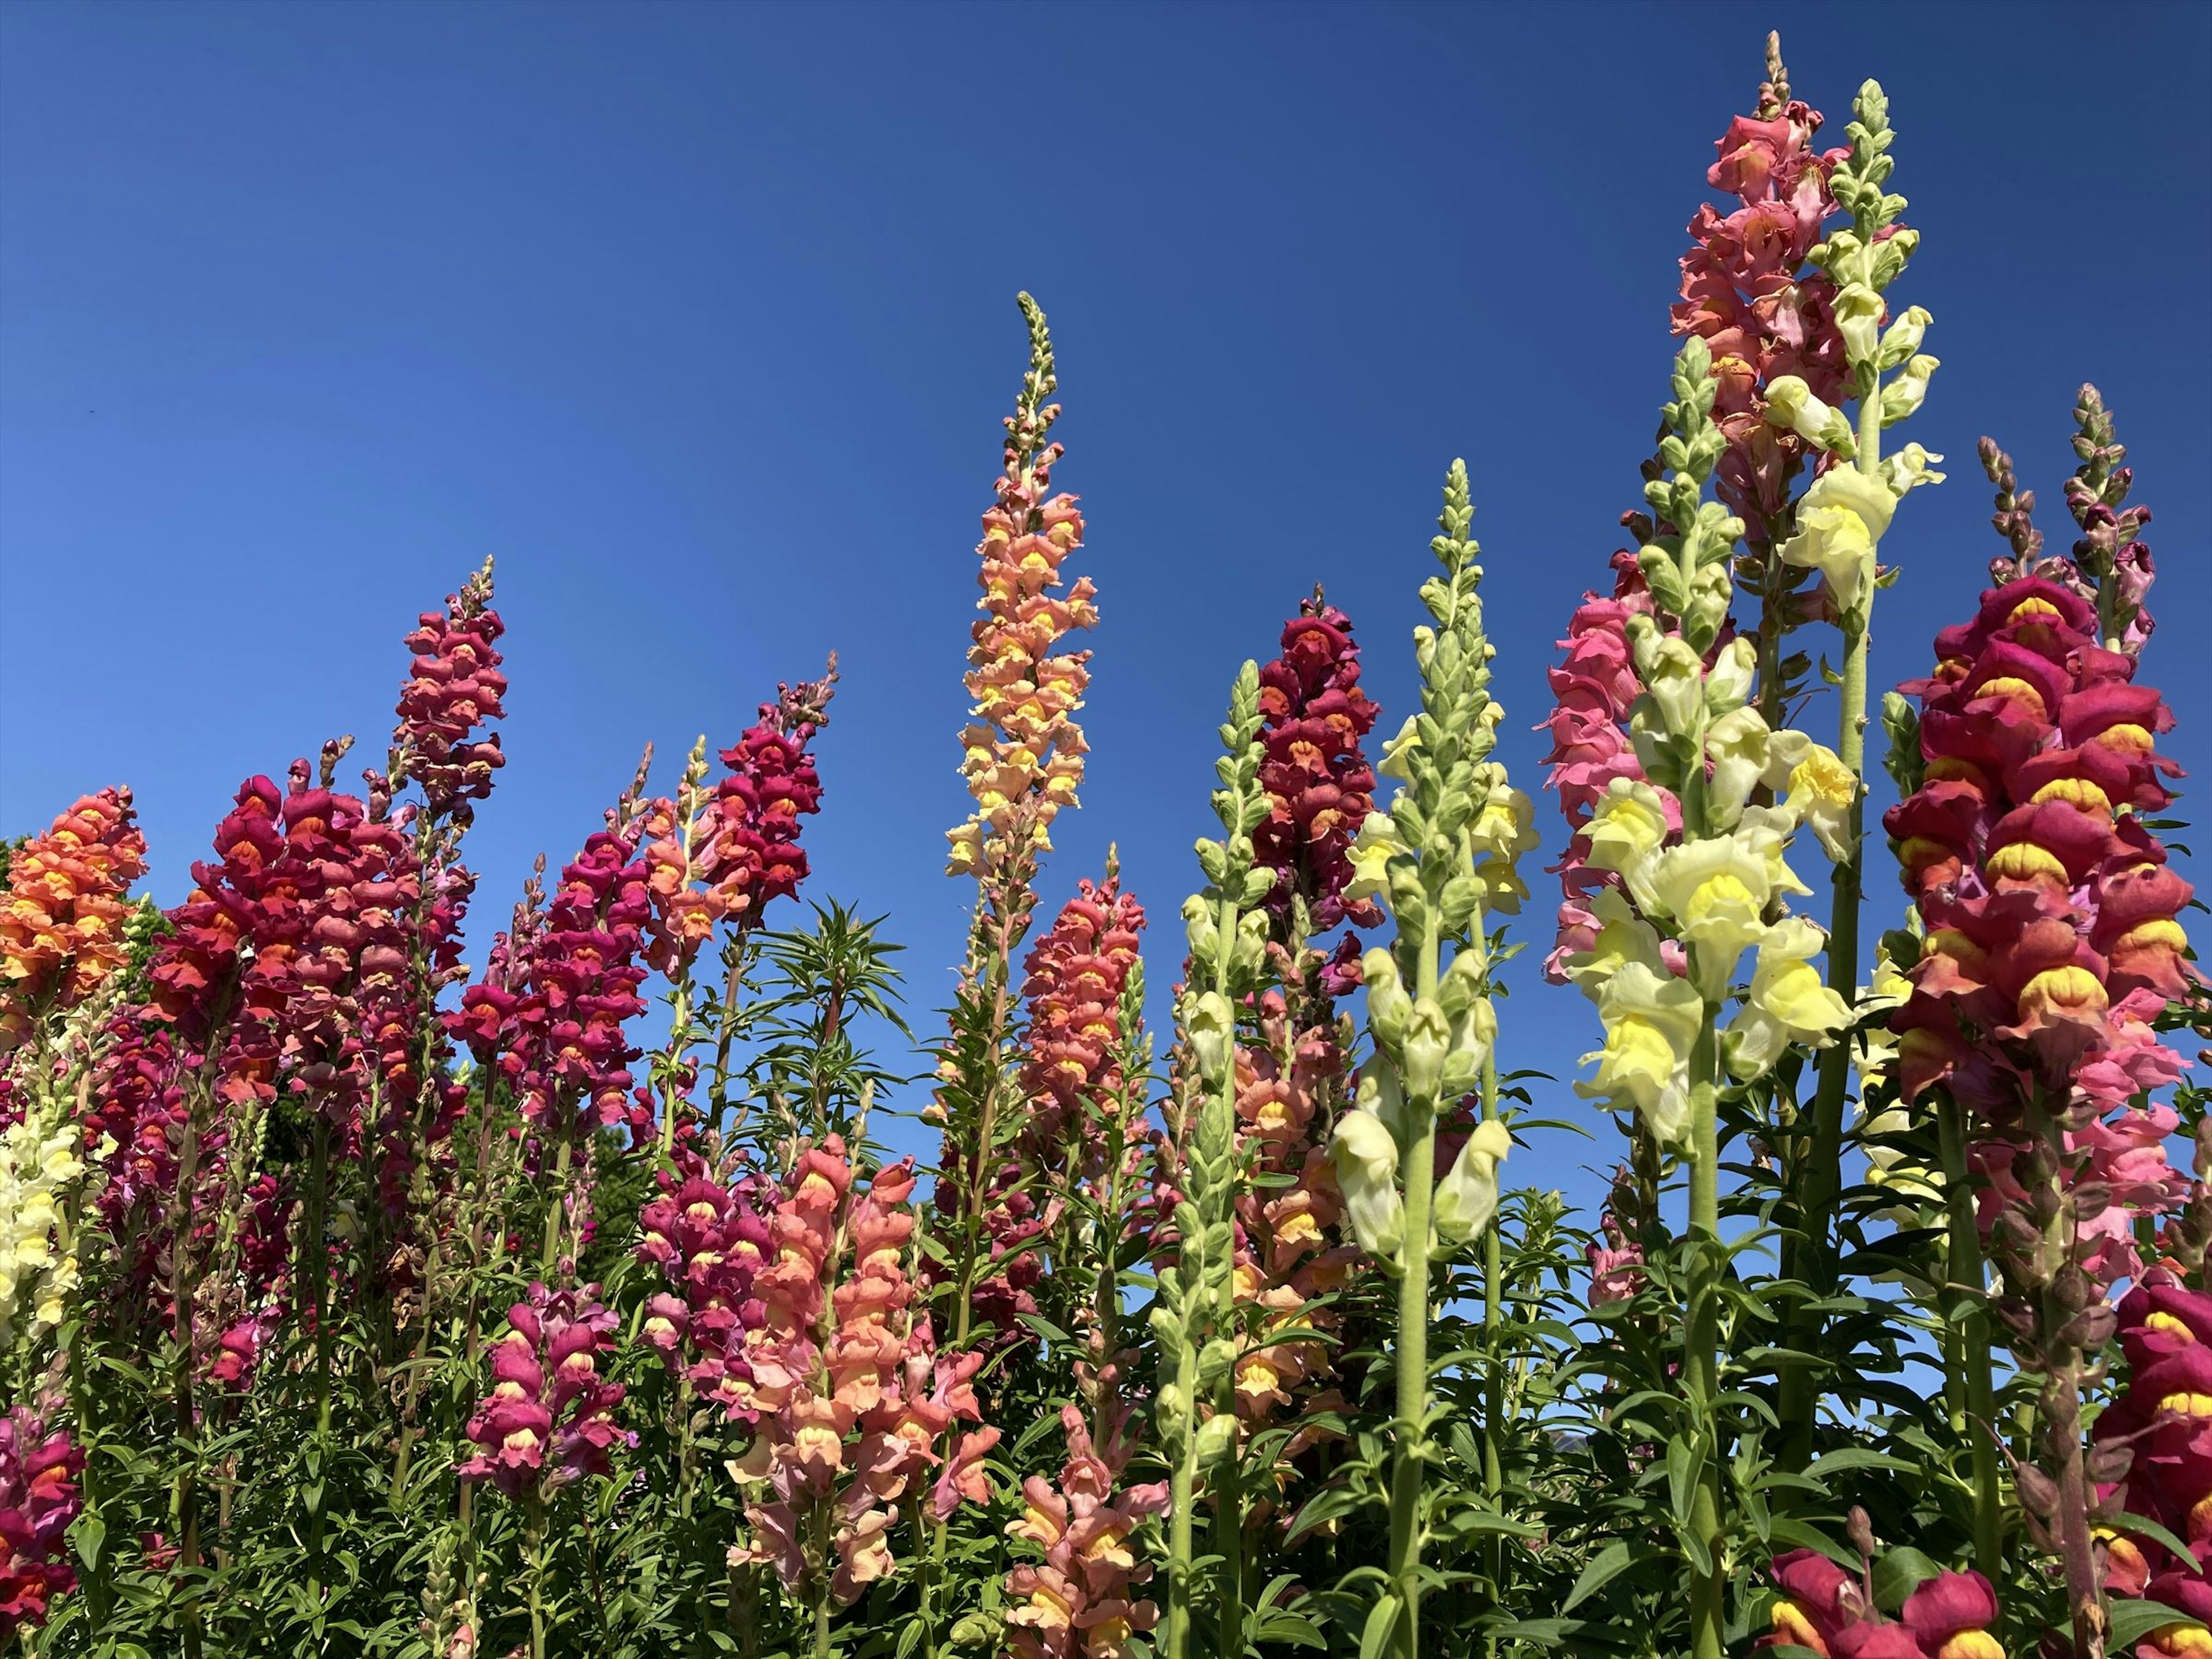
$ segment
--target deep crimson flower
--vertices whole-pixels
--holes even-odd
[[[672,1370],[683,1370],[699,1397],[717,1401],[732,1418],[750,1415],[741,1384],[750,1379],[745,1359],[746,1334],[762,1324],[766,1307],[753,1291],[754,1278],[771,1247],[770,1231],[756,1207],[762,1182],[732,1166],[713,1167],[699,1152],[681,1146],[674,1152],[674,1169],[658,1173],[659,1193],[641,1212],[637,1255],[659,1267],[673,1291],[651,1297],[642,1333]]]
[[[1372,806],[1376,777],[1361,748],[1380,712],[1359,685],[1359,657],[1350,618],[1316,592],[1281,630],[1281,655],[1260,669],[1262,758],[1259,780],[1268,798],[1269,816],[1252,832],[1256,861],[1277,875],[1266,902],[1272,912],[1286,915],[1295,897],[1307,900],[1310,931],[1328,931],[1346,919],[1363,927],[1378,925],[1382,913],[1371,898],[1348,904],[1342,896],[1353,875],[1348,850]]]
[[[525,1300],[508,1309],[508,1330],[489,1350],[493,1385],[468,1425],[467,1435],[479,1449],[458,1469],[463,1481],[487,1480],[512,1498],[534,1488],[547,1494],[582,1476],[608,1474],[614,1446],[635,1444],[636,1435],[622,1428],[614,1417],[627,1389],[600,1376],[599,1364],[611,1351],[617,1317],[599,1302],[596,1284],[562,1292],[533,1282]]]
[[[18,1406],[0,1415],[0,1644],[46,1621],[52,1600],[76,1589],[76,1581],[65,1535],[82,1504],[76,1483],[85,1461],[67,1431],[51,1430],[28,1406]]]

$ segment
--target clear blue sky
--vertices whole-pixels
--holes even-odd
[[[2059,542],[2071,394],[2094,377],[2120,415],[2163,568],[2148,670],[2183,714],[2172,750],[2201,777],[2212,760],[2207,565],[2210,7],[1088,7],[15,4],[0,21],[0,833],[32,830],[84,788],[131,782],[155,849],[154,890],[174,902],[235,783],[349,730],[380,753],[412,616],[495,554],[514,678],[507,770],[477,830],[479,950],[538,849],[559,862],[595,824],[649,737],[669,768],[701,729],[727,743],[774,686],[842,653],[812,891],[892,915],[923,1030],[948,990],[969,890],[940,875],[942,835],[966,805],[955,769],[977,526],[1023,358],[1017,288],[1048,307],[1061,352],[1066,485],[1085,496],[1099,588],[1091,776],[1045,880],[1050,906],[1119,839],[1170,978],[1227,684],[1317,579],[1357,618],[1389,726],[1407,707],[1415,593],[1446,463],[1471,462],[1513,771],[1534,784],[1550,642],[1613,549],[1664,393],[1674,263],[1717,136],[1758,84],[1764,30],[1780,26],[1798,90],[1841,125],[1862,76],[1885,81],[1899,132],[1898,180],[1927,237],[1905,297],[1930,307],[1942,370],[1914,435],[1951,457],[1952,483],[1912,499],[1886,550],[1905,571],[1878,612],[1877,682],[1924,668],[1929,635],[1968,610],[1996,542],[1972,441],[1990,429],[2021,457]],[[1574,993],[1527,988],[1511,1004],[1506,1060],[1570,1074],[1595,1024]],[[1515,1176],[1569,1184],[1611,1135],[1516,1157]],[[1540,902],[1522,930],[1540,956],[1551,928]]]

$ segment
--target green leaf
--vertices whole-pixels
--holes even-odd
[[[1632,1565],[1631,1551],[1626,1541],[1617,1540],[1609,1545],[1587,1565],[1559,1609],[1562,1614],[1569,1613]]]
[[[1678,1528],[1686,1533],[1700,1460],[1690,1437],[1679,1436],[1669,1441],[1665,1458],[1670,1504]]]
[[[2171,1623],[2202,1631],[2205,1626],[2188,1614],[2160,1603],[2145,1601],[2121,1599],[2112,1602],[2107,1634],[2107,1647],[2117,1651],[2125,1650],[2152,1632]]]
[[[1363,1629],[1358,1659],[1377,1659],[1388,1645],[1396,1624],[1399,1612],[1399,1599],[1395,1585],[1382,1592],[1370,1611]]]
[[[1943,1569],[1920,1552],[1910,1547],[1896,1547],[1887,1550],[1874,1567],[1871,1579],[1877,1606],[1885,1612],[1895,1613],[1915,1588],[1940,1574]]]
[[[105,1523],[94,1514],[88,1511],[81,1514],[70,1528],[67,1535],[70,1545],[88,1571],[97,1571],[105,1538]]]

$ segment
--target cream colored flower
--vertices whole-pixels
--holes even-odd
[[[1447,1247],[1462,1244],[1481,1234],[1492,1223],[1498,1206],[1498,1167],[1511,1150],[1510,1134],[1503,1123],[1492,1119],[1478,1125],[1462,1147],[1450,1170],[1435,1191],[1433,1213],[1434,1228],[1439,1243]]]
[[[1809,961],[1826,943],[1821,930],[1803,918],[1788,916],[1771,928],[1761,945],[1747,1001],[1728,1029],[1726,1049],[1730,1072],[1747,1080],[1762,1074],[1790,1046],[1825,1047],[1852,1018],[1850,1008],[1838,994],[1826,985]]]
[[[1662,1144],[1679,1144],[1688,1125],[1687,1063],[1704,1021],[1704,1001],[1694,987],[1639,963],[1630,963],[1605,984],[1598,995],[1599,1012],[1607,1031],[1604,1048],[1583,1055],[1582,1063],[1597,1065],[1596,1075],[1575,1088],[1584,1097],[1605,1100],[1613,1109],[1633,1108]]]
[[[1691,950],[1694,980],[1707,1000],[1718,1001],[1727,994],[1741,950],[1762,940],[1768,931],[1763,916],[1772,893],[1771,869],[1757,836],[1728,835],[1677,845],[1658,857],[1651,884],[1660,906],[1675,920],[1677,935]]]
[[[1398,1146],[1388,1127],[1371,1112],[1356,1109],[1340,1116],[1331,1140],[1331,1155],[1349,1219],[1361,1249],[1377,1263],[1394,1269],[1404,1242],[1403,1199],[1397,1187]]]
[[[1372,897],[1389,900],[1387,866],[1393,858],[1409,855],[1410,851],[1386,811],[1376,809],[1368,813],[1347,854],[1354,873],[1344,893],[1346,902],[1356,902]]]
[[[1816,479],[1799,507],[1796,532],[1778,550],[1784,564],[1818,570],[1826,579],[1839,609],[1850,611],[1873,580],[1875,545],[1891,521],[1896,500],[1885,483],[1860,473],[1855,466],[1834,466]]]
[[[1606,798],[1599,803],[1583,832],[1589,848],[1586,861],[1593,868],[1621,873],[1640,901],[1644,898],[1644,875],[1651,859],[1664,843],[1669,830],[1665,805],[1655,787],[1640,781],[1616,778],[1610,781]]]
[[[1662,971],[1660,933],[1638,914],[1626,895],[1617,889],[1607,888],[1595,894],[1588,908],[1601,924],[1591,949],[1569,957],[1565,964],[1566,976],[1595,1000],[1607,984],[1630,963],[1639,963],[1656,973]]]

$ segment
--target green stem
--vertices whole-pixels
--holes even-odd
[[[548,1629],[544,1598],[544,1585],[546,1574],[546,1515],[544,1498],[534,1492],[526,1499],[525,1544],[528,1566],[527,1597],[531,1631],[531,1659],[546,1659]]]
[[[1501,1510],[1503,1495],[1502,1444],[1504,1410],[1504,1358],[1500,1347],[1504,1289],[1500,1235],[1495,1219],[1485,1233],[1483,1250],[1485,1389],[1483,1449],[1485,1492],[1493,1512]],[[1495,1050],[1483,1059],[1480,1097],[1483,1121],[1496,1121],[1501,1117]],[[1504,1598],[1506,1555],[1502,1535],[1494,1534],[1487,1542],[1488,1568],[1493,1599],[1502,1605]],[[1495,1639],[1486,1642],[1486,1650],[1495,1652]]]
[[[1684,1376],[1700,1447],[1701,1468],[1691,1508],[1690,1531],[1705,1549],[1706,1565],[1692,1565],[1691,1604],[1693,1659],[1723,1659],[1726,1567],[1722,1557],[1720,1425],[1718,1411],[1720,1279],[1724,1258],[1719,1231],[1716,1013],[1710,1003],[1691,1058],[1692,1135],[1688,1243],[1692,1255]]]
[[[1420,1495],[1427,1402],[1428,1251],[1434,1171],[1436,1099],[1409,1102],[1413,1121],[1419,1127],[1412,1142],[1401,1149],[1400,1176],[1404,1203],[1397,1333],[1395,1344],[1395,1387],[1389,1572],[1400,1606],[1394,1650],[1399,1659],[1417,1659],[1419,1644]],[[1431,927],[1420,940],[1415,988],[1417,998],[1434,998],[1439,975],[1439,945]]]
[[[1874,592],[1870,574],[1857,605],[1842,619],[1844,653],[1839,690],[1838,757],[1856,782],[1844,836],[1849,855],[1833,866],[1831,921],[1826,951],[1827,983],[1850,1006],[1856,1006],[1860,916],[1863,901],[1863,822],[1869,621]],[[1847,1034],[1821,1052],[1808,1135],[1796,1174],[1796,1231],[1790,1252],[1797,1259],[1787,1275],[1806,1282],[1815,1299],[1832,1296],[1840,1279],[1832,1236],[1840,1191],[1844,1110],[1850,1080],[1851,1045]],[[1795,1364],[1783,1373],[1778,1410],[1784,1427],[1777,1460],[1784,1470],[1801,1470],[1811,1459],[1818,1402],[1812,1369]],[[1858,413],[1856,466],[1864,476],[1878,477],[1881,429],[1879,383],[1861,401]],[[1790,1346],[1803,1353],[1819,1350],[1820,1316],[1800,1312],[1792,1316]]]
[[[553,1182],[546,1222],[542,1261],[542,1276],[550,1281],[553,1277],[559,1257],[568,1179],[572,1160],[572,1143],[564,1109],[554,1132],[560,1136],[556,1151]]]
[[[1974,1566],[1994,1583],[2003,1582],[2002,1501],[1990,1364],[1990,1334],[1985,1304],[1985,1273],[1966,1151],[1963,1108],[1946,1096],[1937,1106],[1948,1223],[1946,1322],[1961,1420],[1956,1425],[1969,1449],[1973,1492],[1972,1548]]]
[[[328,1495],[327,1459],[331,1419],[328,1301],[327,1198],[329,1127],[322,1100],[312,1101],[313,1114],[309,1180],[302,1246],[307,1256],[308,1309],[313,1335],[316,1441],[312,1470],[313,1496],[308,1498],[308,1587],[310,1601],[319,1609],[322,1599],[322,1570],[325,1543],[325,1513]]]

